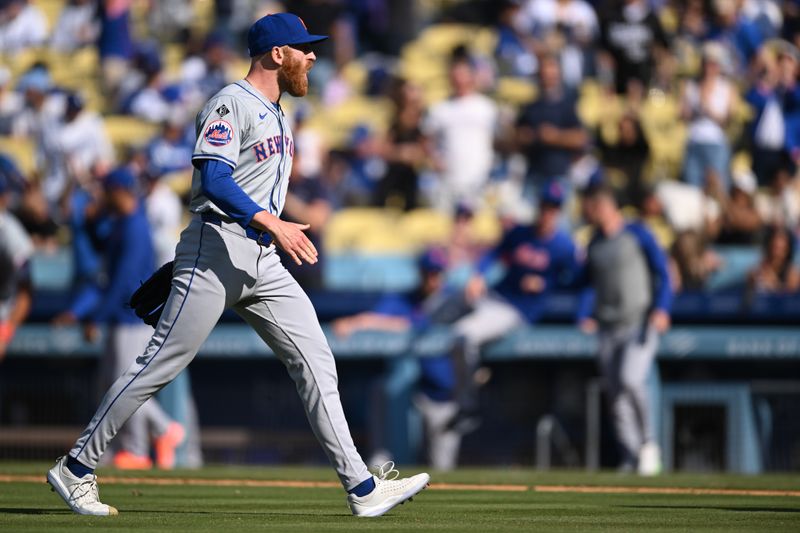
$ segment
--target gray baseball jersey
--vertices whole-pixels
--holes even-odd
[[[255,203],[276,216],[280,214],[284,206],[294,152],[294,143],[289,125],[279,105],[270,102],[245,80],[241,80],[224,88],[209,100],[197,116],[196,123],[197,139],[192,159],[212,159],[228,163],[233,169],[233,180]],[[195,169],[192,182],[192,196],[190,210],[196,213],[212,210],[220,214],[225,214],[201,193],[200,171]]]
[[[335,362],[310,300],[281,263],[274,246],[266,246],[254,240],[245,229],[235,223],[196,215],[182,234],[176,250],[171,291],[156,329],[144,353],[119,377],[106,394],[94,417],[69,454],[87,466],[94,467],[122,425],[146,400],[168,383],[191,361],[225,309],[231,308],[241,316],[272,349],[286,367],[295,383],[313,430],[335,468],[344,487],[349,490],[371,476],[355,447],[340,402]],[[233,167],[233,179],[258,205],[278,216],[284,204],[294,149],[291,133],[279,106],[270,103],[243,79],[225,88],[212,98],[197,117],[198,138],[193,159],[207,158],[225,162]],[[211,210],[223,214],[221,210],[201,194],[200,176],[195,172],[191,210],[198,214]]]

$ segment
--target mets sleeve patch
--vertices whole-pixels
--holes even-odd
[[[205,141],[214,146],[220,147],[230,144],[233,139],[233,128],[229,122],[222,120],[215,120],[208,125],[203,135]]]

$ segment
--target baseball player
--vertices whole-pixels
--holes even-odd
[[[423,490],[430,479],[426,472],[401,480],[392,466],[373,477],[354,446],[339,398],[335,362],[310,301],[277,258],[276,246],[282,248],[297,264],[316,262],[317,252],[303,232],[309,226],[284,222],[279,217],[283,209],[294,150],[293,138],[279,101],[284,92],[299,98],[308,92],[308,73],[316,59],[310,45],[327,37],[310,34],[298,16],[284,13],[265,16],[252,25],[247,36],[251,63],[247,77],[227,86],[209,100],[197,116],[191,210],[194,215],[177,245],[170,292],[147,349],[109,389],[94,417],[67,456],[61,457],[47,475],[48,481],[75,513],[98,515],[116,515],[118,510],[99,501],[94,467],[121,426],[141,404],[173,379],[192,359],[226,308],[232,308],[268,343],[293,378],[312,428],[348,493],[347,503],[356,516],[379,516]]]
[[[584,194],[584,216],[596,231],[588,247],[585,268],[577,284],[585,286],[578,312],[579,325],[584,332],[598,334],[598,362],[609,396],[616,436],[623,453],[620,471],[632,471],[637,468],[641,475],[657,474],[661,470],[660,451],[655,441],[646,386],[646,381],[655,359],[659,335],[670,327],[671,286],[665,257],[651,233],[640,223],[628,223],[619,209],[612,188],[599,184],[590,186]]]
[[[577,266],[575,246],[570,236],[558,227],[564,196],[563,188],[555,180],[542,187],[539,200],[539,213],[535,224],[513,227],[503,235],[500,243],[480,260],[478,267],[478,274],[472,277],[466,286],[465,297],[472,307],[472,311],[454,324],[456,339],[453,356],[457,364],[458,386],[457,399],[460,405],[459,411],[450,423],[453,428],[466,434],[479,426],[478,409],[478,385],[481,375],[478,371],[481,347],[523,325],[537,323],[544,311],[548,295],[556,288],[571,282]],[[487,287],[486,276],[491,266],[499,260],[506,267],[504,276],[492,290]]]

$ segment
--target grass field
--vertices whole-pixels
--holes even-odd
[[[800,475],[738,476],[672,475],[646,479],[609,473],[556,472],[542,473],[524,469],[482,470],[466,469],[446,474],[433,474],[432,486],[412,501],[377,519],[357,519],[351,516],[330,469],[310,468],[211,467],[196,471],[129,473],[107,469],[98,471],[103,501],[119,508],[119,517],[85,517],[72,514],[43,481],[48,464],[0,463],[0,531],[222,531],[226,533],[262,530],[288,532],[348,531],[439,531],[446,532],[603,531],[626,532],[649,531],[707,531],[800,532]],[[405,468],[400,472],[413,473],[417,470]]]

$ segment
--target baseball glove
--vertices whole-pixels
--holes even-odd
[[[170,292],[174,262],[170,261],[162,266],[135,291],[131,297],[129,303],[130,307],[135,311],[136,315],[140,318],[147,324],[155,328],[159,320]]]

